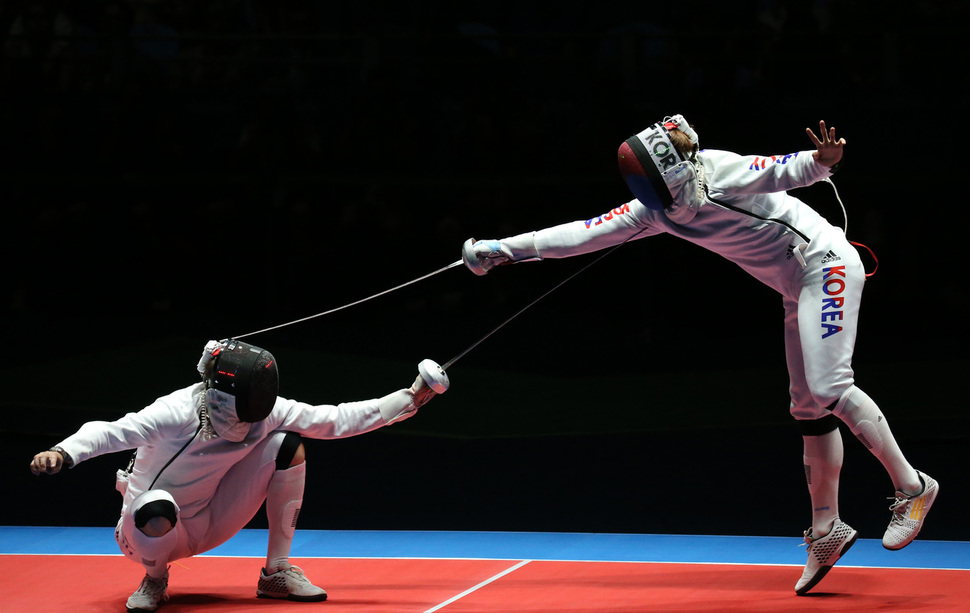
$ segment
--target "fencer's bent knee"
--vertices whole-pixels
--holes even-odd
[[[177,521],[177,509],[173,501],[162,499],[148,502],[137,509],[134,514],[134,521],[135,527],[148,536],[162,536],[174,527]]]
[[[295,454],[290,462],[288,467],[292,467],[296,466],[305,462],[305,446],[301,443],[297,449]]]
[[[837,417],[842,418],[860,404],[858,401],[868,399],[868,396],[863,392],[853,385],[846,389],[837,400],[828,407]],[[857,398],[854,400],[854,396],[864,396],[864,398]]]
[[[305,458],[305,448],[302,442],[302,438],[298,433],[292,432],[286,432],[277,455],[276,462],[276,470],[283,470],[303,462]]]
[[[160,537],[165,535],[171,531],[174,527],[174,525],[170,520],[165,517],[158,516],[150,519],[142,526],[138,527],[141,532],[147,536],[152,537]]]
[[[798,421],[812,421],[821,419],[835,411],[840,402],[850,394],[851,390],[858,389],[850,382],[847,386],[843,383],[836,387],[831,388],[825,396],[820,395],[818,390],[814,389],[809,391],[810,395],[802,394],[797,398],[793,395],[791,404],[789,408],[791,415]]]
[[[881,453],[883,448],[883,436],[877,423],[885,419],[875,403],[864,391],[852,385],[836,403],[832,410],[834,415],[846,423],[857,439],[873,452],[877,454]]]
[[[178,520],[180,510],[173,496],[165,490],[151,490],[136,497],[122,515],[116,535],[119,545],[126,556],[141,563],[147,568],[162,567],[178,544],[179,535]]]

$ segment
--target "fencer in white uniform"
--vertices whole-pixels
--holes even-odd
[[[843,459],[843,445],[837,418],[883,463],[896,490],[892,519],[882,541],[886,549],[901,549],[915,538],[939,489],[937,481],[912,467],[901,452],[881,410],[855,383],[852,362],[865,271],[857,251],[842,231],[788,191],[828,179],[840,164],[845,143],[820,121],[820,136],[806,130],[816,149],[781,155],[743,155],[721,150],[700,150],[697,131],[679,114],[655,124],[624,142],[617,151],[622,175],[636,198],[601,215],[497,240],[468,240],[463,247],[463,263],[479,276],[502,264],[574,256],[661,234],[677,236],[723,256],[781,294],[784,303],[786,352],[790,381],[790,411],[803,430],[805,472],[813,506],[812,525],[804,534],[810,559],[794,590],[801,596],[814,587],[857,538],[856,531],[840,520],[838,508],[839,477]]]
[[[269,539],[265,566],[261,570],[257,588],[257,596],[302,601],[326,600],[326,591],[312,584],[299,568],[289,563],[289,553],[303,497],[306,476],[305,449],[301,438],[336,439],[359,435],[408,418],[436,394],[420,373],[412,386],[375,399],[331,405],[312,405],[278,396],[278,369],[270,351],[235,340],[207,343],[198,366],[202,381],[157,399],[151,405],[111,422],[91,421],[50,450],[35,455],[30,467],[35,474],[54,473],[99,455],[136,449],[127,471],[119,471],[117,489],[124,495],[121,513],[115,537],[123,554],[144,566],[147,575],[127,603],[128,611],[154,611],[167,597],[169,563],[213,549],[240,531],[266,501]],[[434,386],[440,392],[447,388],[447,376],[442,371]]]

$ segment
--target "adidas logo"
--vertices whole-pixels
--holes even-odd
[[[829,250],[822,259],[820,263],[824,264],[835,261],[839,261],[841,258],[833,252],[834,251]]]

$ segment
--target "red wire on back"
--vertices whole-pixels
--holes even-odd
[[[855,241],[848,241],[853,245],[866,249],[870,254],[875,262],[876,265],[872,272],[865,274],[866,278],[872,277],[877,271],[879,266],[879,262],[873,250],[866,245]]]

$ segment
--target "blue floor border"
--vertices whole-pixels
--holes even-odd
[[[624,534],[425,531],[351,531],[297,530],[291,553],[293,558],[387,558],[484,559],[726,564],[804,565],[806,556],[801,539],[789,537]],[[0,526],[0,555],[120,555],[111,528],[91,527],[48,527]],[[917,540],[902,551],[886,551],[877,539],[859,539],[839,565],[884,568],[913,568],[970,570],[970,542]],[[261,557],[265,554],[267,530],[246,529],[223,545],[203,555],[238,557]]]

